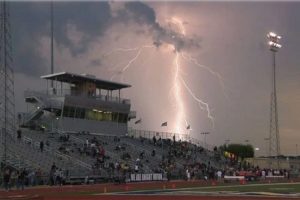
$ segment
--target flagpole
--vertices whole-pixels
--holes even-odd
[[[162,162],[164,158],[164,147],[163,142],[164,144],[163,140],[163,137],[161,137],[162,145],[162,153],[163,157],[162,155]],[[161,127],[167,126],[167,122],[163,122],[161,125]]]

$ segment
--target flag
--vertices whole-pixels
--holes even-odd
[[[190,125],[189,124],[186,128],[187,130],[191,129]]]
[[[165,122],[160,125],[162,126],[167,126],[167,122]]]
[[[142,122],[141,117],[139,120],[135,121],[135,124],[138,124]]]

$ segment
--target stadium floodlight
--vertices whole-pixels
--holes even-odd
[[[273,32],[269,32],[267,36],[269,40],[268,45],[269,43],[270,50],[274,52],[277,52],[282,46],[279,42],[279,41],[282,37]]]
[[[267,34],[269,47],[272,54],[273,65],[272,70],[272,83],[271,100],[270,111],[271,109],[270,118],[270,134],[268,139],[269,143],[269,157],[274,156],[276,157],[277,163],[277,169],[281,168],[280,167],[279,160],[278,158],[280,154],[280,143],[278,119],[277,97],[276,90],[277,90],[276,85],[276,54],[278,51],[282,46],[279,41],[282,37],[273,32],[270,32]],[[271,161],[269,164],[270,164],[271,167]]]
[[[278,35],[273,32],[269,32],[268,36],[272,37],[276,37]]]

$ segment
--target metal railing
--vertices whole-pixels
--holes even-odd
[[[50,97],[54,97],[59,95],[51,95],[49,94],[45,91],[35,91],[27,90],[25,91],[24,92],[24,96],[27,97],[33,97],[37,100],[39,105],[42,105],[46,107],[55,107],[60,108],[62,104],[62,102],[55,99],[51,99]]]
[[[46,146],[45,145],[44,150],[48,153],[63,159],[67,161],[71,161],[71,162],[89,170],[92,170],[92,166],[73,157],[65,154],[63,154],[57,150],[54,150]],[[34,148],[38,148],[40,147],[40,143],[35,141],[32,139],[26,136],[24,136],[23,139],[27,144],[31,144]]]
[[[53,90],[46,90],[36,91],[26,90],[24,93],[25,97],[29,97],[32,96],[48,98],[51,97],[61,97],[70,96],[83,97],[92,98],[98,100],[111,102],[123,104],[130,104],[130,100],[117,97],[109,96],[110,95],[92,94],[87,94],[82,92],[76,91],[74,91],[70,89],[64,89],[60,90],[56,90],[54,93]]]
[[[198,139],[194,138],[187,134],[182,134],[167,132],[159,132],[155,131],[143,130],[134,129],[129,127],[128,130],[128,136],[132,136],[136,138],[141,137],[151,139],[155,136],[156,138],[169,139],[173,140],[174,135],[176,141],[182,140],[180,141],[186,141],[190,143],[194,144],[201,147],[206,148],[211,151],[213,151],[214,147],[213,145],[210,145]]]

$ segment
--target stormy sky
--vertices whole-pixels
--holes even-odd
[[[180,65],[180,80],[184,80],[189,90],[180,81],[180,97],[186,120],[192,127],[190,134],[194,137],[203,140],[202,132],[210,132],[206,142],[215,145],[223,144],[228,138],[232,142],[244,142],[248,140],[256,147],[260,148],[259,155],[266,155],[266,145],[264,138],[268,137],[271,83],[271,54],[268,48],[266,35],[270,31],[274,31],[282,35],[282,43],[283,47],[277,55],[277,63],[279,122],[282,153],[294,155],[296,151],[296,144],[300,142],[300,105],[300,39],[300,2],[97,2],[54,2],[54,64],[56,72],[64,71],[93,74],[100,78],[109,80],[114,75],[114,81],[124,81],[133,87],[122,92],[123,96],[131,99],[132,109],[137,111],[137,117],[142,119],[142,123],[137,125],[130,123],[134,128],[159,131],[175,131],[179,125],[186,134],[185,123],[178,124],[176,118],[179,111],[174,91],[174,77],[176,73],[176,55],[193,56],[203,68],[181,57],[177,60]],[[16,111],[26,111],[23,95],[23,91],[29,88],[38,90],[45,89],[46,85],[39,77],[50,72],[50,2],[10,2],[10,7],[15,77]],[[214,127],[205,109],[201,109],[194,96],[209,104],[211,114],[214,118]],[[138,54],[138,58],[121,74],[122,69]],[[136,49],[131,51],[112,51],[119,48]],[[160,127],[163,121],[168,121],[168,127]],[[175,24],[174,19],[180,21],[181,25]],[[145,45],[152,46],[148,48],[140,48]]]

